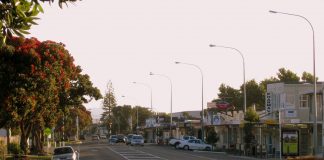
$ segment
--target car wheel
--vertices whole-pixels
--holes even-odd
[[[210,147],[206,147],[205,150],[207,151],[211,151],[211,148]]]
[[[189,150],[189,146],[185,145],[184,148],[185,150]]]
[[[178,149],[179,147],[179,143],[177,143],[174,145],[175,149]]]

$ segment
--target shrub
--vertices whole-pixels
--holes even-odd
[[[8,152],[12,154],[22,154],[23,152],[20,147],[19,144],[15,143],[10,143],[8,146]]]

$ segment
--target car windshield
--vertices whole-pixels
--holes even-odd
[[[112,135],[111,138],[117,138],[117,136],[116,135]]]
[[[132,138],[134,136],[132,135],[128,135],[127,138]]]
[[[65,147],[61,148],[56,148],[54,151],[54,155],[58,155],[62,154],[73,153],[73,152],[72,148],[68,147]]]
[[[143,139],[143,137],[141,136],[133,136],[132,139]]]

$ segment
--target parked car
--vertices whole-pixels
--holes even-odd
[[[99,136],[97,135],[92,135],[92,140],[98,140],[99,142]]]
[[[125,143],[125,139],[126,139],[124,135],[122,134],[118,134],[117,137],[117,143],[121,142],[124,143]]]
[[[177,149],[179,144],[183,141],[187,141],[192,139],[196,139],[196,137],[192,136],[183,136],[183,138],[181,139],[170,139],[169,141],[169,145],[171,145],[175,147]]]
[[[118,138],[117,135],[111,135],[109,138],[108,142],[111,143],[117,143]]]
[[[76,150],[75,152],[74,149],[70,146],[65,146],[63,147],[58,147],[54,149],[54,151],[52,159],[55,160],[64,160],[62,159],[67,160],[79,160],[79,154]]]
[[[144,146],[144,140],[143,136],[139,135],[133,135],[131,140],[131,144],[130,142],[131,146],[135,145],[139,145]]]
[[[203,142],[202,140],[198,139],[193,139],[186,141],[182,141],[178,146],[178,148],[182,148],[186,150],[204,150],[211,151],[212,147],[212,146]]]
[[[102,134],[98,137],[100,137],[100,139],[107,139],[107,136],[104,134]]]
[[[128,134],[126,138],[126,142],[125,140],[126,145],[129,145],[131,143],[132,137],[136,134]]]

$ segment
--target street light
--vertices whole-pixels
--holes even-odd
[[[171,105],[171,111],[170,116],[171,114],[170,119],[170,133],[172,137],[172,113],[173,115],[172,110],[172,103],[173,105],[172,98],[172,83],[171,79],[167,76],[162,74],[158,74],[150,72],[149,75],[155,75],[167,78],[169,81],[170,82],[171,96],[170,101],[171,99],[170,107]]]
[[[307,22],[310,26],[312,31],[312,35],[313,49],[313,69],[314,87],[314,94],[313,92],[314,98],[314,108],[315,106],[314,113],[315,111],[314,125],[313,123],[314,129],[313,133],[314,139],[313,137],[314,143],[314,155],[318,154],[317,153],[317,101],[316,90],[317,92],[316,76],[315,53],[315,34],[314,29],[311,23],[308,19],[303,16],[295,14],[281,12],[270,10],[268,11],[271,13],[276,14],[280,14],[292,16],[299,17],[307,21]],[[322,135],[324,132],[324,123],[322,123]],[[324,142],[324,139],[322,139],[322,142]],[[324,151],[323,154],[324,156]],[[323,112],[324,114],[324,111]]]
[[[245,74],[245,60],[243,55],[238,49],[231,47],[217,45],[211,44],[208,46],[213,47],[217,47],[230,49],[234,50],[238,53],[239,53],[242,59],[243,65],[243,81],[244,89],[243,87],[244,97],[244,113],[246,113],[246,89]]]
[[[204,100],[204,85],[203,81],[204,81],[202,69],[198,66],[194,64],[187,63],[181,62],[177,62],[176,60],[175,64],[182,64],[196,67],[199,70],[201,74],[201,87],[202,85],[201,90],[202,88],[201,92],[202,98],[201,97],[202,102],[201,100],[202,109],[201,112],[202,110],[201,119],[201,137],[203,142],[204,140],[204,106],[203,108],[204,103],[203,98]]]
[[[142,85],[150,89],[150,99],[151,111],[153,111],[152,104],[152,87],[148,84],[140,82],[135,82],[134,80],[133,84],[137,84]]]

